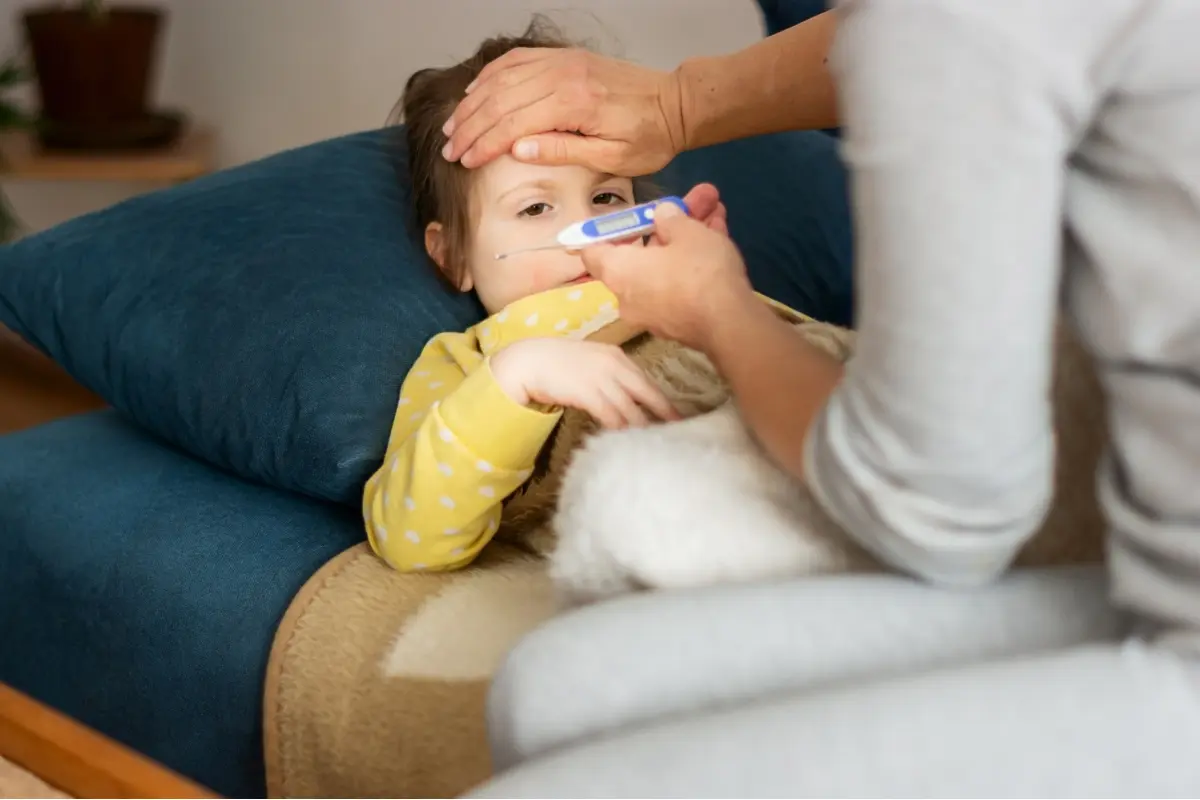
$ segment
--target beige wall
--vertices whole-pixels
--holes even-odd
[[[285,148],[381,124],[387,117],[407,76],[420,67],[449,62],[466,54],[487,35],[521,29],[533,11],[546,11],[573,36],[593,39],[604,51],[660,67],[670,67],[692,54],[729,52],[761,36],[758,12],[752,0],[422,0],[138,0],[166,7],[170,14],[157,93],[162,106],[182,109],[218,129],[220,165],[235,165]],[[5,187],[25,222],[36,229],[123,198],[130,187],[64,184],[44,185],[9,183]],[[18,13],[32,0],[0,0],[0,44],[7,47],[19,42]]]

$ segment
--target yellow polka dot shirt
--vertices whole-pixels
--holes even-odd
[[[529,478],[537,456],[561,418],[561,410],[519,406],[497,384],[488,365],[490,356],[509,344],[526,338],[560,336],[582,339],[616,319],[616,298],[599,281],[562,287],[519,300],[465,332],[442,333],[429,341],[402,385],[385,460],[364,488],[363,511],[368,538],[374,551],[395,569],[406,571],[455,569],[471,563],[499,528],[503,502]]]

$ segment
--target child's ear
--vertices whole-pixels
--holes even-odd
[[[473,287],[473,281],[468,270],[464,270],[462,276],[457,278],[448,266],[446,259],[446,246],[444,228],[440,222],[432,222],[427,225],[424,233],[425,247],[428,254],[445,276],[453,282],[456,282],[460,291],[465,292],[470,291]]]

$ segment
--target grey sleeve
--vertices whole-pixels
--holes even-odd
[[[1013,30],[971,14],[1003,15],[1006,10],[979,11],[980,4],[953,2],[851,2],[840,3],[838,36],[831,60],[843,102],[844,153],[852,174],[860,344],[842,383],[808,433],[805,448],[805,476],[818,501],[861,545],[895,568],[932,582],[966,587],[987,582],[1003,572],[1044,516],[1052,488],[1053,445],[1050,407],[1051,349],[1058,294],[1062,194],[1073,103],[1065,75],[1054,69]],[[1030,0],[1011,0],[1003,9],[1030,10]]]

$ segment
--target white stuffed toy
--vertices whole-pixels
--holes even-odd
[[[880,570],[879,563],[855,545],[823,511],[802,484],[776,467],[748,432],[719,378],[709,371],[705,387],[709,409],[716,386],[720,404],[683,421],[621,431],[593,432],[577,441],[561,477],[556,508],[551,519],[550,574],[568,606],[636,590],[680,588],[838,572]],[[1106,439],[1102,394],[1088,358],[1064,329],[1059,331],[1054,395],[1058,460],[1056,496],[1042,527],[1016,560],[1022,566],[1100,561],[1103,555],[1103,525],[1093,488],[1095,469]],[[671,359],[656,358],[642,365],[676,403],[686,405],[698,395],[697,375],[712,367],[701,355],[682,349]],[[798,333],[844,359],[850,356],[853,339],[850,331],[811,321],[795,325]]]

